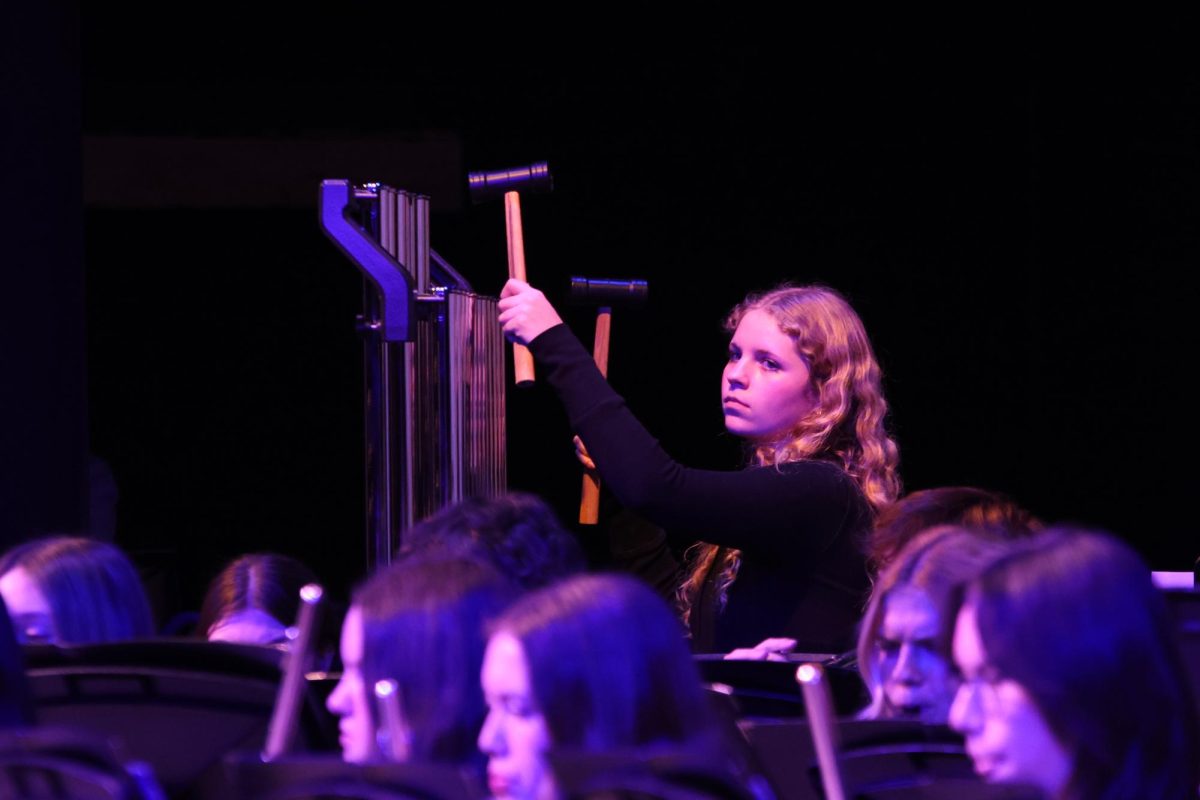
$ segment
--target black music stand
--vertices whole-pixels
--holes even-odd
[[[722,656],[702,655],[694,657],[704,682],[708,684],[721,684],[732,689],[731,697],[737,706],[741,717],[797,718],[805,716],[804,701],[795,680],[796,669],[802,663],[814,661],[819,663],[833,657],[828,655],[796,654],[783,661],[724,660]],[[850,716],[864,708],[871,700],[857,671],[827,665],[826,672],[834,698],[835,712],[840,716]]]
[[[108,739],[81,730],[41,727],[0,732],[0,797],[10,800],[159,800],[164,796],[151,771],[144,766],[123,763]]]
[[[71,647],[35,646],[25,648],[27,672],[39,720],[50,724],[78,726],[119,740],[131,756],[152,766],[162,783],[174,794],[206,779],[227,752],[237,750],[261,751],[279,686],[281,652],[271,648],[190,640],[146,640]],[[336,741],[330,717],[309,696],[302,711],[297,746],[312,749],[333,749]]]
[[[266,764],[253,754],[236,753],[224,759],[225,783],[209,795],[214,800],[313,800],[319,799],[354,800],[481,800],[487,795],[478,777],[469,769],[447,764],[348,764],[333,756],[287,756]]]
[[[1037,800],[1041,793],[1024,787],[997,786],[983,783],[974,773],[970,758],[966,755],[961,738],[948,728],[912,722],[843,720],[837,725],[841,744],[838,755],[847,796],[869,800]],[[803,721],[750,721],[741,726],[777,796],[789,800],[823,800],[822,782],[809,726]]]
[[[568,750],[550,751],[549,756],[561,798],[565,800],[636,798],[640,800],[754,800],[761,797],[742,781],[726,761],[706,748],[696,749],[680,746],[661,745],[599,753]]]

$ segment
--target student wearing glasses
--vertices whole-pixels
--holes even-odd
[[[1048,531],[990,567],[969,586],[954,629],[953,656],[962,680],[950,711],[949,724],[963,734],[977,772],[990,782],[1030,784],[1056,800],[1196,798],[1198,781],[1197,720],[1164,601],[1152,583],[1149,569],[1129,547],[1105,535],[1060,528]]]

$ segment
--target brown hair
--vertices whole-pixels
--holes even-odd
[[[273,553],[245,554],[226,565],[210,584],[203,601],[196,631],[199,636],[206,638],[216,624],[232,614],[250,610],[259,610],[265,612],[285,626],[291,625],[295,619],[299,608],[299,591],[305,584],[318,582],[316,576],[306,565],[290,557]]]
[[[923,531],[939,525],[956,525],[1006,538],[1025,537],[1041,529],[1043,523],[1003,494],[973,487],[940,487],[913,492],[882,509],[877,516],[868,547],[868,563],[873,572],[882,571],[910,541]]]

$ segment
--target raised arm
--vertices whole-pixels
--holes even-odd
[[[841,532],[852,528],[864,505],[853,481],[836,465],[810,461],[787,464],[779,468],[754,468],[733,472],[690,469],[673,460],[630,411],[597,370],[589,353],[567,328],[541,293],[518,281],[509,281],[502,294],[500,319],[509,338],[528,343],[543,375],[561,397],[575,432],[580,436],[609,488],[622,503],[681,536],[758,552],[819,553]]]

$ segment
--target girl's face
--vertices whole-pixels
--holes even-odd
[[[327,708],[339,718],[339,740],[345,762],[362,763],[372,760],[376,751],[374,722],[370,710],[368,695],[362,673],[364,631],[361,607],[351,606],[345,617],[341,633],[340,650],[343,667],[342,677],[327,700]]]
[[[722,386],[722,403],[727,431],[755,442],[773,441],[791,430],[817,405],[817,393],[812,383],[808,364],[798,352],[792,339],[784,333],[774,319],[766,311],[752,310],[744,314],[730,342],[729,358],[723,373]]]
[[[999,674],[989,662],[988,654],[979,633],[974,605],[967,603],[958,615],[953,642],[954,659],[962,675],[962,681],[950,710],[949,724],[965,736],[967,750],[973,761],[976,772],[989,782],[1027,784],[1039,787],[1049,797],[1058,797],[1069,780],[1072,763],[1066,750],[1056,737],[1032,698],[1020,684]]]
[[[16,566],[0,576],[0,598],[5,603],[13,628],[21,642],[53,642],[57,640],[51,607],[45,595],[27,570],[21,566]]]
[[[486,648],[481,671],[481,684],[489,711],[478,738],[479,749],[488,756],[487,776],[488,786],[493,797],[503,800],[551,800],[556,794],[554,780],[545,756],[550,743],[548,727],[534,700],[528,667],[521,642],[509,633],[499,632],[491,637]]]
[[[877,672],[881,679],[884,696],[893,715],[935,724],[944,724],[957,686],[953,671],[938,647],[941,620],[936,608],[926,593],[912,586],[901,586],[890,592],[884,600],[883,613],[876,644]]]

